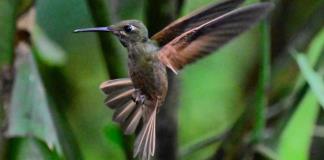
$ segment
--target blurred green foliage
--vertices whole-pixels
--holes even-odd
[[[308,91],[304,97],[301,102],[297,107],[298,108],[289,122],[286,127],[280,138],[279,151],[279,159],[284,160],[289,160],[293,159],[298,160],[305,160],[309,159],[309,150],[311,141],[312,133],[314,129],[314,125],[319,109],[314,93]]]
[[[178,120],[178,144],[180,155],[178,159],[192,160],[209,158],[214,159],[224,149],[235,155],[230,157],[272,159],[266,155],[276,154],[282,159],[321,159],[324,155],[311,155],[310,152],[321,148],[311,147],[314,127],[324,125],[316,120],[323,114],[317,103],[323,101],[323,62],[323,46],[324,42],[323,21],[317,21],[316,13],[323,13],[324,4],[322,0],[313,1],[299,0],[275,0],[276,6],[272,18],[242,35],[213,54],[184,69],[180,74],[180,90]],[[106,10],[98,13],[107,14],[101,19],[95,16],[90,5],[91,1],[79,0],[35,0],[0,0],[0,35],[1,105],[8,108],[6,114],[7,121],[0,121],[7,125],[6,132],[9,137],[4,138],[1,131],[0,138],[0,159],[99,159],[127,159],[127,148],[133,137],[124,137],[116,124],[111,121],[112,111],[103,105],[104,97],[98,87],[100,83],[108,79],[110,68],[102,44],[103,38],[93,33],[75,34],[71,32],[77,28],[96,26],[98,21],[111,23],[124,19],[138,19],[146,21],[145,8],[147,3],[143,0],[121,0],[97,1],[105,5]],[[29,43],[30,51],[21,55],[18,44],[15,40],[19,35],[15,26],[18,18],[25,14],[32,4],[36,13],[33,30],[27,30],[31,36]],[[9,92],[10,98],[9,105],[5,106],[4,89],[4,79],[4,75],[8,70],[2,71],[5,65],[14,68],[13,86]],[[114,39],[110,40],[116,53],[123,61],[116,66],[119,75],[126,75],[126,50]],[[191,0],[184,2],[181,8],[181,15],[186,15],[198,8],[215,2],[211,0]],[[291,54],[296,51],[307,54],[311,64],[303,64],[306,58],[298,54],[299,70]],[[203,144],[198,149],[187,151],[197,144]],[[246,4],[255,3],[255,0],[246,1]],[[209,143],[201,143],[207,139],[212,139]],[[311,37],[312,41],[299,40]],[[309,86],[298,76],[305,78]],[[238,126],[242,126],[243,130],[237,130]],[[257,136],[257,142],[253,141],[254,136]],[[296,72],[291,72],[291,68],[295,68]],[[5,118],[0,113],[0,120]],[[225,137],[217,138],[225,133]]]
[[[53,117],[49,109],[49,106],[44,88],[40,79],[39,73],[37,69],[31,53],[25,45],[21,45],[17,47],[18,57],[20,58],[16,60],[17,65],[15,79],[10,103],[10,107],[7,112],[8,116],[8,128],[6,134],[10,137],[20,137],[29,136],[37,138],[45,142],[52,149],[56,150],[62,154],[62,149],[59,142],[58,138],[57,131],[54,124]]]

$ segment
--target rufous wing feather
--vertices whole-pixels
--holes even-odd
[[[206,8],[203,8],[199,10],[188,15],[178,19],[170,24],[150,38],[154,40],[161,46],[165,45],[176,37],[189,30],[193,28],[197,27],[230,11],[234,9],[243,2],[245,1],[243,0],[227,0],[222,2],[211,5]]]
[[[227,13],[208,22],[186,32],[174,39],[159,50],[158,56],[160,61],[169,68],[176,72],[187,64],[191,63],[199,58],[209,54],[221,47],[231,40],[237,36],[250,28],[257,22],[262,18],[266,16],[269,11],[273,8],[273,3],[260,3],[237,9]]]

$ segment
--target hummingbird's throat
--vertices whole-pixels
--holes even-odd
[[[126,40],[119,39],[120,42],[126,49],[128,45],[127,46],[127,42],[124,41]]]

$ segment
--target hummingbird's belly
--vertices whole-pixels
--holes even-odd
[[[145,65],[141,64],[133,64],[135,63],[130,64],[129,68],[130,76],[134,85],[135,89],[140,89],[142,93],[146,95],[148,97],[153,99],[158,98],[162,98],[160,99],[164,100],[167,91],[168,85],[166,70],[165,66],[163,65],[159,62],[152,62]]]

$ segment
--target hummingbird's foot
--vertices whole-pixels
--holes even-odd
[[[137,104],[141,103],[139,104],[144,104],[145,100],[146,100],[146,96],[144,94],[140,93],[142,92],[138,89],[137,88],[132,97],[132,98],[135,103]]]
[[[139,98],[139,102],[142,104],[144,104],[144,102],[146,98],[146,96],[144,95],[140,95]]]

